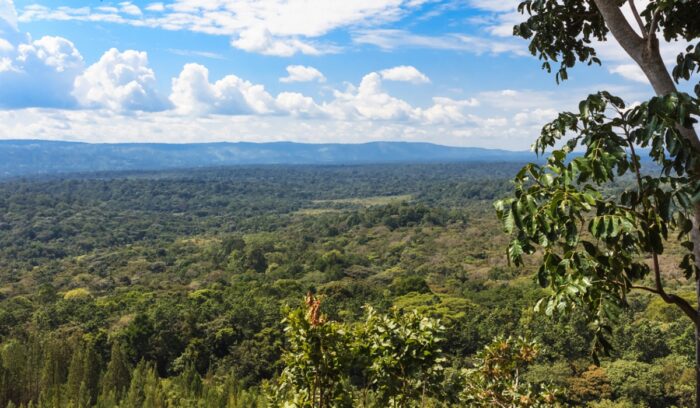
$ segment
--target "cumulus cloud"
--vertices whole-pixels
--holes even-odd
[[[83,58],[71,41],[61,37],[45,36],[37,40],[13,45],[8,42],[11,48],[5,44],[7,56],[0,58],[0,81],[3,85],[0,89],[0,106],[7,108],[19,108],[33,106],[70,108],[75,105],[75,101],[71,94],[74,78],[83,68]]]
[[[306,96],[300,93],[292,92],[282,92],[276,97],[275,102],[278,111],[297,117],[319,117],[324,115],[324,113],[311,97]]]
[[[23,67],[30,67],[39,65],[47,67],[52,70],[59,73],[72,71],[79,69],[83,66],[83,60],[81,55],[72,42],[62,37],[45,36],[40,39],[28,44],[19,44],[17,60]]]
[[[172,92],[169,98],[177,112],[190,115],[215,114],[264,114],[272,112],[274,108],[274,100],[270,94],[265,91],[264,86],[252,83],[233,75],[228,75],[212,84],[209,80],[209,71],[205,66],[198,64],[186,64],[177,78],[172,79]]]
[[[183,69],[179,76],[173,79],[170,100],[178,113],[194,116],[219,115],[270,115],[346,121],[357,120],[408,122],[425,124],[430,123],[452,124],[473,121],[469,109],[479,106],[479,101],[474,98],[460,100],[442,97],[433,97],[433,104],[427,108],[416,107],[404,100],[391,95],[383,89],[382,83],[385,79],[415,82],[425,82],[428,78],[413,67],[404,67],[366,74],[357,86],[350,84],[343,90],[333,90],[331,99],[322,103],[315,101],[312,97],[295,92],[283,92],[274,97],[268,93],[262,85],[255,84],[233,75],[228,75],[214,83],[210,82],[208,68],[198,64],[188,64]],[[291,76],[310,70],[296,70],[292,67],[289,71]],[[308,79],[313,75],[309,75],[303,77]]]
[[[325,106],[326,111],[333,117],[346,119],[352,117],[359,117],[371,120],[405,120],[415,116],[415,109],[405,101],[390,95],[382,89],[382,79],[380,73],[372,72],[363,77],[358,87],[349,87],[345,92],[339,91],[334,91],[334,100]]]
[[[417,84],[424,83],[430,83],[430,79],[424,74],[412,66],[403,65],[380,71],[381,76],[384,80],[399,81],[409,82]]]
[[[0,85],[0,107],[14,109],[33,106],[69,108],[75,106],[75,101],[71,95],[72,81],[83,68],[83,58],[72,42],[64,38],[55,36],[45,36],[37,40],[32,40],[30,36],[22,33],[17,28],[17,20],[15,8],[12,0],[0,0]]]
[[[157,91],[155,74],[148,64],[147,53],[133,50],[120,51],[113,48],[103,54],[99,61],[89,67],[75,79],[73,94],[81,106],[95,108],[105,108],[117,111],[129,111],[133,110],[154,111],[165,109],[166,104]]]
[[[331,118],[338,120],[361,120],[407,122],[419,124],[456,124],[469,122],[472,117],[469,110],[480,105],[476,98],[460,100],[443,97],[433,97],[432,105],[426,108],[415,107],[406,101],[391,95],[383,89],[384,71],[379,72],[372,72],[364,76],[357,87],[351,85],[344,91],[335,91],[330,102],[321,105],[321,109]],[[406,76],[397,74],[394,80],[405,80],[410,81],[419,76]],[[390,72],[404,72],[403,70]]]
[[[480,102],[474,98],[463,100],[457,100],[445,97],[433,97],[433,106],[421,111],[421,116],[424,121],[431,124],[442,124],[463,123],[472,120],[476,117],[470,113],[470,109],[480,105]]]
[[[311,81],[325,82],[326,78],[319,70],[315,68],[310,66],[296,65],[290,65],[286,67],[286,71],[288,72],[288,76],[280,78],[280,82],[286,83],[295,82],[313,82]]]

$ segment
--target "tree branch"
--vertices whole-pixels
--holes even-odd
[[[656,294],[658,294],[660,293],[656,290],[652,288],[644,286],[641,286],[631,285],[630,288],[633,289],[641,290]]]
[[[656,39],[656,31],[658,23],[658,17],[660,10],[661,9],[656,9],[653,13],[651,18],[650,27],[648,31],[649,42]]]
[[[608,28],[617,41],[627,53],[639,64],[641,60],[645,41],[633,29],[623,14],[616,0],[593,0],[602,15]]]
[[[644,38],[646,39],[648,35],[646,29],[638,11],[635,4],[634,0],[628,0],[629,5],[633,15],[639,27],[643,37]]]
[[[657,95],[662,96],[678,91],[669,73],[659,52],[658,41],[655,37],[650,35],[645,39],[640,37],[631,26],[623,14],[616,0],[593,0],[596,6],[603,17],[609,30],[620,45],[639,66],[647,77]],[[700,152],[700,140],[695,130],[679,126],[678,130],[690,143],[696,150]],[[658,11],[657,16],[651,28],[655,33],[658,23]],[[697,253],[700,257],[700,247]],[[697,237],[700,241],[700,232]],[[700,259],[698,261],[700,267]]]
[[[696,327],[700,326],[700,323],[698,313],[685,299],[673,294],[667,294],[664,289],[662,284],[659,263],[657,254],[653,252],[653,259],[654,273],[656,288],[653,292],[658,294],[667,304],[674,304],[677,306],[692,320]]]
[[[676,305],[693,321],[696,326],[700,326],[700,317],[695,309],[684,299],[672,294],[667,294],[664,289],[661,277],[658,255],[654,252],[652,252],[655,283],[656,287],[655,289],[643,286],[631,286],[632,289],[637,289],[647,291],[658,295],[667,303]],[[634,169],[638,183],[639,193],[642,194],[643,186],[641,175],[639,162],[636,155],[635,149],[627,131],[628,142],[631,152],[634,165]],[[645,201],[643,206],[647,207],[647,202]]]

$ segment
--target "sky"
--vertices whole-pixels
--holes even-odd
[[[236,0],[104,1],[0,0],[0,139],[38,139],[95,142],[157,142],[180,143],[227,141],[334,143],[356,143],[374,141],[419,141],[450,145],[527,150],[543,125],[560,111],[573,109],[589,94],[605,88],[631,102],[647,99],[652,92],[643,75],[614,42],[598,44],[602,67],[576,67],[567,82],[557,85],[553,75],[540,70],[541,62],[529,54],[526,41],[512,36],[512,26],[525,18],[515,11],[517,0]],[[672,63],[683,43],[662,47],[664,58]]]

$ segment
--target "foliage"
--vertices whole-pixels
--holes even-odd
[[[286,405],[302,407],[320,407],[353,406],[352,393],[352,382],[367,388],[362,394],[373,393],[373,404],[396,407],[407,407],[438,394],[442,383],[444,358],[440,345],[444,340],[441,336],[445,329],[438,320],[423,316],[416,312],[404,313],[394,310],[388,315],[380,314],[368,305],[366,320],[355,327],[328,320],[320,311],[321,300],[308,293],[304,308],[292,311],[285,320],[288,347],[283,356],[286,366],[282,373],[276,399],[286,401]],[[356,378],[349,377],[354,371]]]
[[[478,407],[535,407],[558,406],[556,391],[543,387],[534,386],[522,380],[521,376],[526,367],[534,362],[539,352],[538,346],[533,342],[520,338],[497,338],[477,355],[475,367],[465,371],[466,386],[461,396],[463,402],[469,406]]]
[[[356,347],[367,354],[371,363],[368,368],[371,383],[378,391],[379,401],[387,406],[406,407],[413,401],[417,401],[436,394],[442,381],[445,359],[441,347],[444,341],[445,328],[438,320],[419,315],[416,311],[408,312],[401,312],[395,309],[388,315],[380,315],[372,308],[368,306],[366,320],[360,328]]]
[[[661,92],[660,81],[666,81],[661,95],[629,108],[622,99],[602,90],[580,102],[578,112],[564,112],[545,126],[532,148],[540,155],[553,148],[545,165],[528,164],[515,176],[515,198],[496,201],[495,207],[504,229],[512,238],[508,251],[508,258],[517,265],[523,265],[523,256],[540,252],[542,256],[537,276],[538,282],[552,293],[542,304],[547,315],[581,308],[592,325],[594,357],[611,349],[609,337],[620,310],[628,306],[628,295],[635,288],[656,294],[667,303],[675,305],[696,324],[700,324],[695,307],[681,296],[665,291],[659,257],[677,240],[683,249],[676,264],[688,280],[698,274],[691,235],[699,185],[700,157],[693,128],[700,113],[700,104],[696,96],[676,91],[667,72],[649,75],[649,59],[658,53],[657,28],[667,40],[694,41],[700,34],[697,24],[698,9],[689,2],[661,2],[651,1],[638,19],[645,38],[627,38],[618,31],[616,37],[640,66],[645,69],[657,92]],[[549,60],[562,59],[556,80],[567,78],[567,72],[577,61],[599,63],[591,39],[606,40],[613,21],[604,21],[604,6],[613,10],[607,18],[616,18],[619,5],[606,1],[582,2],[526,1],[520,4],[520,11],[529,15],[527,21],[516,27],[513,33],[530,40],[530,51],[545,61],[544,67],[549,70]],[[697,54],[690,45],[686,53],[679,55],[673,74],[674,80],[689,79],[697,65]],[[635,182],[618,195],[606,193],[606,186],[630,176]],[[643,39],[645,51],[638,55],[632,49]],[[650,286],[639,284],[649,277],[654,283]],[[643,160],[638,151],[648,152],[649,159]],[[652,174],[654,169],[661,169],[660,175]]]
[[[348,391],[343,380],[348,367],[349,340],[347,331],[337,322],[327,321],[326,317],[320,314],[320,300],[309,293],[306,299],[306,310],[298,309],[291,312],[285,320],[287,325],[285,329],[288,345],[283,357],[286,367],[282,373],[280,390],[294,407],[327,407],[350,406],[352,402],[347,398]]]
[[[526,0],[519,3],[518,10],[521,14],[527,14],[527,21],[514,26],[514,35],[530,40],[529,51],[543,61],[543,69],[551,71],[551,61],[560,63],[556,76],[557,81],[568,79],[568,70],[578,62],[589,64],[601,64],[592,41],[612,41],[609,29],[595,2],[582,0],[563,2],[555,0]],[[640,17],[644,19],[644,30],[655,32],[658,27],[666,41],[694,41],[700,34],[697,22],[700,17],[700,12],[693,1],[648,1]],[[688,63],[679,63],[679,71],[686,73],[693,70],[693,57],[698,57],[691,55]]]

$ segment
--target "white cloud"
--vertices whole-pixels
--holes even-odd
[[[0,38],[0,54],[7,54],[15,50],[15,49],[14,45],[9,42],[9,41],[2,38]]]
[[[231,45],[245,51],[275,56],[286,57],[292,56],[298,53],[309,55],[319,55],[325,53],[331,52],[329,48],[325,50],[309,42],[301,40],[295,37],[283,37],[275,36],[263,26],[244,30],[238,34],[238,37],[231,40]]]
[[[124,15],[112,11],[113,6],[106,11],[101,11],[96,8],[94,10],[89,7],[73,8],[63,6],[53,9],[42,5],[34,4],[30,4],[24,8],[18,18],[18,22],[47,21],[69,21],[73,20],[78,21],[101,22],[127,24],[131,24],[135,26],[145,26],[144,20],[131,18],[128,14]]]
[[[167,50],[174,54],[182,56],[195,57],[202,57],[212,59],[222,60],[227,59],[223,55],[219,54],[220,53],[199,50],[179,49],[175,48],[171,48]]]
[[[6,57],[2,57],[1,59],[0,57],[0,75],[4,72],[16,72],[16,68],[14,66],[13,62],[10,58]]]
[[[410,82],[415,84],[426,83],[430,83],[430,79],[424,74],[414,67],[405,65],[401,66],[398,66],[380,71],[383,80],[399,81]]]
[[[316,102],[312,97],[294,92],[283,92],[274,97],[267,93],[262,85],[257,85],[233,75],[229,75],[214,83],[210,82],[208,68],[197,64],[188,64],[183,69],[179,76],[173,79],[170,100],[178,113],[194,116],[219,115],[277,115],[340,121],[363,120],[389,122],[409,122],[417,124],[439,123],[448,124],[475,122],[474,117],[469,110],[480,105],[478,100],[474,98],[459,100],[442,97],[433,97],[433,104],[427,108],[415,107],[406,101],[391,95],[382,88],[383,78],[406,81],[424,81],[428,79],[417,70],[405,69],[372,72],[364,76],[358,86],[350,85],[344,90],[334,90],[330,100],[322,103]],[[294,74],[295,69],[289,69],[290,75]],[[297,74],[308,71],[298,70]]]
[[[575,102],[593,89],[567,89],[563,91],[520,89],[491,90],[472,94],[450,92],[453,97],[436,96],[426,103],[404,100],[384,90],[385,81],[430,82],[429,77],[412,66],[404,65],[366,74],[359,82],[329,92],[319,99],[296,92],[283,92],[272,96],[264,87],[234,75],[211,81],[206,66],[188,63],[173,80],[168,102],[158,97],[155,74],[149,67],[146,52],[111,50],[85,71],[82,57],[70,41],[57,37],[44,37],[34,42],[16,31],[16,18],[11,0],[0,0],[0,104],[13,110],[0,111],[0,137],[75,138],[92,141],[201,141],[238,140],[265,141],[278,140],[356,142],[374,140],[414,140],[493,147],[527,148],[544,123],[562,109],[575,109]],[[406,0],[360,0],[348,2],[273,0],[266,2],[250,0],[174,0],[166,4],[115,0],[111,5],[75,8],[32,5],[23,8],[20,21],[49,20],[70,20],[102,22],[196,32],[229,37],[233,46],[246,51],[279,56],[300,54],[317,55],[341,50],[322,36],[342,28],[349,29],[355,44],[369,44],[388,50],[410,47],[490,55],[528,55],[523,41],[506,37],[518,15],[513,12],[512,0],[465,0],[461,3],[488,12],[478,21],[467,20],[479,26],[468,34],[417,35],[408,31],[380,29],[384,24],[398,20],[421,2]],[[600,55],[615,66],[610,71],[630,78],[634,70],[625,66],[626,56],[611,43],[601,44]],[[325,81],[323,74],[311,66],[290,65],[282,82]],[[625,96],[644,94],[640,87],[597,85]],[[176,54],[221,59],[219,54],[188,50],[170,49]],[[448,89],[452,84],[439,83],[434,89]],[[675,57],[675,52],[665,51],[664,58]],[[34,107],[59,107],[71,110],[47,109]]]
[[[375,26],[398,20],[422,4],[424,0],[360,0],[337,2],[330,2],[326,0],[273,0],[262,2],[254,0],[227,1],[223,0],[176,0],[171,4],[152,3],[147,6],[148,16],[144,18],[139,8],[130,2],[120,3],[120,13],[90,7],[74,8],[63,6],[52,8],[36,5],[26,6],[19,17],[20,21],[59,20],[100,21],[173,30],[184,30],[214,35],[231,36],[231,45],[244,51],[280,56],[290,56],[298,53],[313,55],[338,51],[338,47],[332,44],[318,43],[314,40],[334,30],[355,26]]]
[[[81,55],[72,42],[62,37],[45,36],[40,39],[28,44],[20,44],[18,47],[18,54],[17,59],[18,63],[27,66],[41,65],[52,69],[59,73],[79,69],[83,66],[83,60]]]
[[[17,13],[12,0],[0,0],[0,19],[6,22],[12,29],[17,30]],[[0,29],[0,35],[2,32]]]
[[[83,58],[71,42],[61,37],[46,36],[32,42],[16,44],[15,51],[9,50],[7,56],[0,58],[0,106],[7,108],[19,108],[31,106],[54,107],[72,107],[76,104],[71,94],[73,80],[83,67]]]
[[[209,73],[207,68],[198,64],[186,64],[177,78],[172,79],[172,92],[169,98],[178,113],[190,115],[223,114],[235,115],[240,114],[261,114],[272,113],[274,106],[274,99],[265,91],[264,86],[253,84],[234,75],[228,75],[214,83],[209,83]]]
[[[516,113],[513,118],[513,122],[517,126],[536,125],[541,126],[547,122],[555,119],[559,112],[555,109],[543,109],[538,108],[534,109],[529,109]]]
[[[238,32],[243,29],[265,28],[275,36],[290,36],[319,37],[335,29],[361,23],[379,23],[397,20],[405,13],[405,9],[419,6],[411,1],[401,0],[359,0],[344,2],[329,2],[325,0],[273,0],[262,2],[255,0],[243,0],[234,2],[221,0],[202,1],[198,0],[176,0],[171,8],[174,13],[180,13],[183,27],[205,30],[209,29],[226,32],[230,35]],[[192,20],[197,21],[201,27],[187,27]],[[190,20],[183,20],[189,16]]]
[[[476,8],[486,11],[495,12],[507,12],[513,10],[515,10],[520,2],[519,0],[469,0],[469,5]]]
[[[440,50],[469,52],[477,55],[488,54],[494,55],[508,53],[521,56],[528,55],[527,48],[523,43],[515,39],[488,38],[454,33],[437,36],[418,35],[404,30],[390,29],[365,29],[353,32],[353,42],[360,44],[367,44],[376,46],[387,51],[402,48],[423,48]]]
[[[286,67],[286,71],[288,72],[288,76],[280,78],[280,82],[286,83],[295,82],[313,82],[311,81],[325,82],[326,78],[319,70],[315,68],[310,66],[296,65],[290,65]]]
[[[129,15],[136,16],[141,16],[142,12],[139,7],[130,2],[121,2],[120,4],[119,2],[121,12],[122,12]]]
[[[157,12],[162,12],[166,9],[165,8],[164,4],[161,2],[157,2],[155,3],[151,3],[147,6],[144,8],[148,11]]]
[[[287,140],[303,142],[364,142],[378,140],[424,141],[446,144],[517,149],[527,149],[545,122],[551,120],[560,110],[575,109],[579,95],[590,93],[593,89],[573,89],[563,94],[520,89],[509,89],[481,92],[470,98],[460,99],[434,97],[429,107],[417,107],[389,94],[381,88],[382,78],[378,72],[367,73],[357,86],[349,85],[346,90],[336,91],[330,101],[319,103],[309,96],[292,92],[283,92],[273,98],[261,87],[232,75],[211,83],[206,68],[192,63],[174,80],[171,98],[177,109],[155,112],[115,112],[110,109],[91,110],[23,109],[0,112],[0,138],[32,138],[91,141],[96,142],[161,142],[272,141]],[[629,86],[613,90],[628,99],[639,87]]]
[[[147,53],[131,50],[121,52],[113,48],[103,54],[99,61],[87,68],[81,75],[76,78],[73,93],[81,106],[95,108],[106,108],[115,111],[131,111],[135,110],[152,111],[162,110],[167,106],[156,90],[156,78],[154,72],[148,65]]]
[[[197,64],[188,64],[183,69],[179,76],[173,79],[170,99],[178,113],[196,116],[204,116],[213,114],[228,115],[290,115],[296,117],[341,120],[414,121],[412,122],[439,121],[445,122],[456,117],[456,111],[463,115],[466,108],[477,106],[479,102],[474,99],[464,100],[454,100],[447,98],[435,98],[433,107],[425,110],[415,107],[403,100],[392,96],[382,89],[383,75],[378,72],[372,72],[364,76],[357,87],[350,85],[344,90],[335,90],[330,101],[318,103],[311,97],[295,92],[283,92],[274,97],[267,93],[262,85],[257,85],[233,75],[229,75],[214,83],[210,82],[208,68]],[[291,76],[298,75],[310,80],[311,75],[303,76],[309,70],[296,70],[292,67],[289,71]],[[402,80],[415,80],[414,76],[407,77],[401,76]],[[441,112],[452,112],[452,116]]]
[[[76,104],[70,93],[73,79],[83,69],[83,58],[71,41],[61,37],[45,36],[37,40],[32,40],[30,36],[19,32],[17,25],[17,17],[14,5],[12,0],[0,0],[0,85],[0,107],[12,109],[34,106],[71,108]]]
[[[648,84],[649,80],[638,65],[634,64],[623,64],[617,65],[608,69],[612,73],[617,74],[627,79],[634,81]]]
[[[323,113],[318,105],[314,102],[313,98],[294,92],[282,92],[275,98],[275,103],[279,111],[289,114],[296,117],[318,117],[323,115]]]
[[[514,26],[525,21],[526,17],[516,11],[509,12],[498,15],[496,23],[494,24],[487,25],[486,30],[489,33],[494,36],[501,37],[512,37]]]
[[[468,123],[455,126],[448,124],[425,124],[409,122],[338,120],[328,118],[304,119],[293,116],[270,115],[262,118],[254,115],[227,116],[214,114],[203,117],[182,116],[171,111],[157,112],[137,112],[127,115],[115,113],[107,110],[95,111],[70,111],[50,109],[24,109],[12,111],[0,111],[0,139],[15,138],[65,140],[77,140],[93,142],[173,142],[178,143],[195,142],[246,141],[256,142],[291,141],[314,143],[355,143],[373,141],[417,141],[456,145],[519,149],[526,150],[539,129],[515,127],[506,118],[470,116]]]
[[[96,10],[107,13],[113,13],[111,14],[117,13],[120,11],[119,8],[111,6],[99,6],[101,7],[97,7]]]
[[[501,111],[524,110],[534,107],[543,108],[555,108],[565,106],[561,98],[570,94],[556,93],[549,91],[541,91],[526,89],[515,90],[511,89],[502,89],[504,90],[484,91],[478,93],[477,97],[483,105],[487,106],[492,109]]]
[[[456,100],[445,97],[433,97],[433,106],[421,112],[422,119],[428,123],[433,124],[445,124],[464,123],[471,120],[473,121],[475,117],[473,114],[469,113],[470,109],[480,105],[480,102],[474,98],[463,100]]]
[[[351,86],[344,92],[334,91],[334,101],[324,106],[324,110],[329,113],[332,117],[345,119],[355,117],[372,120],[406,120],[416,116],[416,110],[405,101],[394,97],[383,91],[381,85],[381,75],[375,71],[364,76],[357,88]]]

